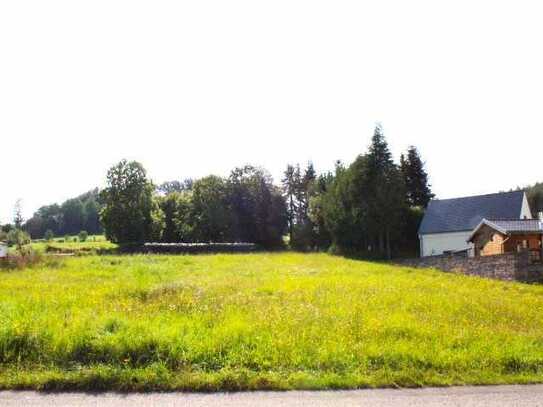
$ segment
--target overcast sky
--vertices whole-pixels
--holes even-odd
[[[396,159],[411,143],[418,147],[426,162],[435,193],[442,198],[493,192],[543,180],[543,51],[543,7],[539,1],[315,1],[113,1],[14,1],[0,2],[0,221],[11,220],[14,202],[22,197],[26,217],[41,205],[62,201],[103,184],[107,168],[124,157],[141,161],[155,182],[211,174],[226,175],[234,166],[249,163],[267,167],[278,182],[286,163],[312,160],[319,171],[331,169],[338,158],[347,163],[366,150],[376,122],[381,122]]]

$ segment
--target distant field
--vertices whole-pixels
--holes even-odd
[[[76,236],[72,236],[61,238],[56,238],[49,241],[39,240],[32,242],[31,246],[39,252],[45,252],[47,247],[57,248],[66,250],[70,250],[76,253],[80,251],[84,251],[88,250],[95,251],[115,249],[118,246],[110,242],[102,235],[90,235],[86,241],[80,242]]]
[[[181,390],[302,389],[543,382],[543,287],[509,283],[345,259],[322,254],[265,254],[180,256],[92,256],[68,258],[45,267],[0,273],[0,388],[151,390]]]

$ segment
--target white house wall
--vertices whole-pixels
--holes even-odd
[[[443,254],[446,251],[451,251],[464,250],[468,248],[473,248],[473,244],[466,242],[472,233],[469,231],[465,231],[463,232],[442,233],[434,234],[429,234],[420,236],[421,250],[421,256],[423,257]]]

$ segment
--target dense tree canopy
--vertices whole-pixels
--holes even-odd
[[[331,237],[333,248],[343,252],[368,253],[375,256],[390,258],[393,254],[415,249],[417,240],[416,231],[420,218],[419,213],[412,208],[416,206],[410,198],[403,171],[394,162],[381,127],[377,126],[367,153],[359,156],[348,168],[338,164],[334,178],[318,202],[324,223]],[[426,177],[425,182],[419,187],[432,197]]]
[[[251,166],[246,166],[233,170],[227,182],[228,188],[228,202],[232,211],[233,227],[233,235],[235,240],[255,243],[265,246],[276,246],[282,244],[283,234],[285,232],[287,219],[285,202],[279,189],[273,185],[273,181],[269,173],[263,169]]]
[[[108,239],[116,243],[131,243],[157,240],[161,238],[163,227],[163,214],[154,195],[154,186],[148,179],[145,170],[141,164],[134,161],[130,162],[123,160],[108,171],[107,178],[107,187],[100,193],[100,199],[103,206],[100,216]]]
[[[194,183],[192,193],[192,200],[190,220],[192,224],[193,236],[193,240],[199,242],[225,242],[231,240],[232,214],[228,207],[227,186],[225,180],[220,177],[211,175],[198,180]]]
[[[94,189],[75,198],[70,199],[60,205],[55,204],[44,206],[38,209],[31,218],[26,221],[23,228],[35,239],[40,238],[44,238],[48,231],[55,236],[60,236],[77,234],[82,230],[86,231],[90,234],[97,234],[102,233],[102,229],[99,218],[99,214],[100,206],[98,202],[98,189]]]

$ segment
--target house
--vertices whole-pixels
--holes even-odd
[[[539,219],[513,220],[495,220],[483,219],[480,223],[473,231],[468,241],[474,245],[474,252],[475,256],[485,256],[516,252],[526,250],[530,251],[532,258],[537,260],[541,260],[541,255],[543,236],[543,222]]]
[[[474,244],[470,241],[475,228],[479,226],[484,219],[503,219],[512,220],[533,219],[525,191],[510,192],[468,197],[430,201],[423,219],[419,228],[420,251],[421,257],[436,255],[447,253],[465,251],[474,256]]]

